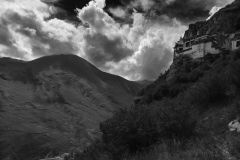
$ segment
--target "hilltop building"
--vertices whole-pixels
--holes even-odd
[[[179,41],[175,44],[174,51],[174,59],[180,56],[185,55],[189,55],[194,59],[202,58],[208,54],[218,54],[224,51],[236,50],[236,49],[240,48],[240,30],[236,32],[231,34],[215,35],[211,35],[207,34],[203,35],[191,36],[187,30],[183,38],[182,36]]]
[[[240,31],[237,32],[231,35],[231,37],[230,38],[232,39],[231,43],[232,41],[231,46],[231,50],[235,50],[239,48],[240,48]]]

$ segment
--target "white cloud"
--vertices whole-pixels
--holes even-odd
[[[29,60],[46,55],[61,54],[76,54],[86,59],[103,70],[119,75],[132,80],[145,79],[154,79],[162,72],[167,69],[172,61],[172,49],[174,44],[185,31],[186,27],[175,20],[171,20],[166,16],[159,17],[159,20],[150,20],[145,18],[143,14],[139,13],[132,13],[133,24],[129,25],[123,25],[118,23],[103,10],[105,4],[105,0],[99,0],[91,1],[86,7],[77,10],[79,19],[89,27],[81,26],[77,27],[70,23],[57,19],[52,19],[48,20],[51,14],[57,10],[38,0],[26,0],[22,1],[18,0],[1,0],[0,5],[2,6],[0,12],[0,56],[7,56]],[[146,8],[152,5],[151,1],[142,0],[141,3]]]
[[[158,23],[152,24],[151,27],[146,25],[150,22],[146,22],[145,27],[141,28],[138,26],[131,28],[131,31],[139,29],[142,30],[132,37],[137,35],[139,40],[135,54],[131,57],[127,59],[127,60],[117,64],[113,63],[109,65],[112,73],[117,73],[123,75],[129,79],[150,79],[152,80],[159,76],[163,72],[168,69],[172,61],[173,53],[172,49],[174,45],[177,40],[188,27],[182,25],[174,19],[172,26],[163,26]]]
[[[216,13],[223,7],[219,7],[215,6],[210,10],[209,14],[210,16],[206,19],[208,20]]]
[[[6,0],[0,2],[2,7],[0,13],[0,34],[5,31],[4,35],[0,37],[0,43],[6,47],[1,48],[1,53],[15,58],[30,59],[45,55],[57,54],[66,53],[73,53],[77,54],[79,51],[77,47],[77,43],[75,40],[76,35],[79,35],[79,30],[72,25],[58,19],[44,20],[49,17],[53,10],[47,5],[38,0],[25,0],[23,1],[15,0],[10,1]]]
[[[124,59],[133,55],[135,51],[131,47],[127,42],[126,36],[123,28],[110,17],[102,8],[104,5],[99,6],[97,1],[92,1],[90,4],[82,9],[78,9],[78,16],[81,21],[89,25],[89,27],[85,31],[83,37],[85,41],[85,45],[83,46],[86,58],[99,67],[105,68],[107,62],[119,62]]]
[[[208,20],[216,13],[221,9],[227,5],[235,1],[233,0],[219,0],[215,2],[215,5],[217,6],[213,6],[210,11],[209,14],[210,16],[206,19]]]
[[[125,18],[126,16],[127,15],[125,10],[121,7],[117,7],[115,8],[111,8],[110,7],[109,12],[112,14],[116,17],[121,18]]]

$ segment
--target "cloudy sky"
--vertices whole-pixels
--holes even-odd
[[[205,20],[219,9],[234,1],[235,0],[91,0],[0,0],[0,57],[9,57],[27,60],[31,60],[43,56],[61,54],[76,54],[87,60],[102,70],[111,73],[116,74],[131,80],[138,80],[145,79],[154,80],[169,67],[172,62],[173,52],[172,48],[179,37],[183,35],[189,24],[201,20]]]

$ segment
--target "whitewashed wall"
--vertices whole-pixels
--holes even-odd
[[[182,55],[190,55],[193,59],[205,57],[203,56],[207,54],[207,53],[214,54],[219,54],[221,51],[217,49],[213,48],[212,47],[212,42],[206,42],[208,43],[204,43],[192,45],[192,49],[188,51],[182,53]]]
[[[240,48],[240,47],[238,47],[236,46],[237,42],[238,41],[240,41],[240,40],[236,40],[232,41],[232,50],[237,50],[239,48]]]
[[[223,44],[222,48],[224,48],[228,50],[231,50],[231,44],[232,44],[230,40],[226,39],[224,44]]]
[[[218,49],[212,48],[211,45],[212,47],[212,42],[208,42],[207,44],[206,42],[206,47],[205,51],[206,55],[207,53],[214,54],[219,54],[221,51]]]
[[[203,43],[199,44],[197,44],[192,46],[194,53],[192,55],[193,60],[194,59],[198,58],[202,58],[204,56],[205,50],[205,44]]]

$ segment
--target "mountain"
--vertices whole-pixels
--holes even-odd
[[[146,80],[141,80],[139,81],[135,81],[138,83],[145,86],[150,84],[154,81]]]
[[[202,21],[192,24],[189,25],[189,29],[186,31],[184,36],[185,38],[192,37],[199,35],[203,35],[208,34],[212,35],[215,34],[230,33],[232,33],[236,31],[236,30],[240,30],[240,0],[235,0],[234,2],[221,9],[210,18],[210,19],[206,21]]]
[[[216,13],[208,20],[204,21],[200,21],[193,24],[190,24],[188,29],[186,30],[184,35],[182,39],[186,41],[189,41],[201,36],[212,35],[210,36],[216,35],[215,40],[217,41],[217,45],[221,45],[225,44],[220,41],[226,41],[226,36],[222,36],[234,33],[240,30],[240,0],[235,0],[234,2],[221,9]],[[178,83],[185,80],[180,78],[185,76],[181,71],[188,70],[192,71],[194,66],[188,65],[184,68],[183,66],[191,61],[186,55],[190,54],[186,52],[182,59],[174,61],[173,62],[166,73],[160,78],[140,90],[137,95],[137,98],[135,98],[135,102],[145,103],[149,103],[150,99],[158,99],[169,94],[173,94],[174,97],[180,90],[184,89],[180,84],[174,87],[169,87],[173,90],[167,91],[167,83]],[[220,53],[214,56],[218,57],[223,54]],[[188,50],[190,48],[185,47],[185,50]],[[208,57],[204,57],[203,60],[208,58]],[[211,55],[208,55],[209,57],[211,59]],[[227,54],[230,51],[226,51]],[[193,77],[189,77],[190,80]],[[197,77],[197,72],[195,76]],[[211,48],[213,47],[215,46],[211,46]],[[220,46],[220,48],[222,47],[224,46]],[[188,75],[191,76],[193,75]]]
[[[118,76],[109,74],[101,71],[85,60],[75,55],[55,55],[40,58],[29,62],[25,61],[8,58],[0,58],[0,153],[0,159],[8,157],[14,159],[32,159],[37,157],[42,158],[49,154],[53,155],[61,151],[66,151],[72,147],[84,147],[88,145],[96,139],[101,137],[101,132],[99,132],[99,123],[111,117],[113,113],[120,109],[131,105],[134,96],[142,86],[138,83],[130,81]]]
[[[240,140],[239,127],[240,105],[240,49],[220,51],[216,54],[211,53],[203,56],[199,59],[194,59],[188,54],[184,54],[174,60],[169,69],[156,80],[140,90],[134,99],[134,103],[131,108],[116,113],[113,117],[102,123],[100,129],[103,134],[101,141],[90,146],[85,152],[81,154],[81,158],[93,160],[97,157],[110,157],[109,159],[119,160],[123,159],[130,160],[136,159],[147,160],[157,159],[166,160],[172,159],[183,160],[189,159],[226,160],[236,160],[240,159]],[[199,22],[190,25],[183,38],[190,40],[194,37],[199,37],[203,38],[204,35],[214,35],[218,38],[240,30],[240,0],[236,0],[233,3],[223,8],[207,21]],[[234,123],[235,127],[231,128]],[[219,45],[224,45],[220,42]]]
[[[100,129],[103,134],[102,141],[93,144],[82,154],[80,159],[87,159],[91,160],[98,159],[97,157],[110,157],[109,160],[119,160],[123,159],[130,160],[136,159],[147,160],[153,160],[157,159],[166,160],[172,159],[183,160],[191,159],[208,160],[236,160],[240,159],[240,149],[239,151],[240,136],[239,131],[230,132],[228,126],[230,122],[237,118],[234,124],[238,127],[240,111],[240,50],[230,51],[226,54],[220,54],[200,61],[192,59],[186,56],[176,60],[169,70],[152,83],[141,89],[134,100],[134,105],[127,110],[122,110],[116,113],[113,117],[102,123]]]

